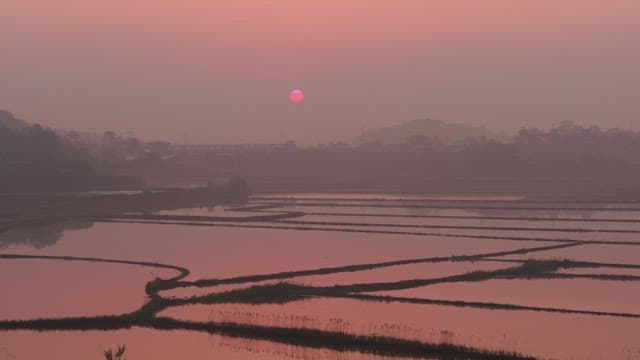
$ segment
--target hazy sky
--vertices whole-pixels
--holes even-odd
[[[196,142],[269,142],[289,138],[305,141],[326,141],[334,137],[351,139],[363,128],[372,128],[429,116],[438,119],[513,130],[525,125],[545,127],[566,119],[581,123],[625,127],[635,119],[640,130],[640,0],[359,0],[281,0],[277,1],[209,0],[0,0],[0,106],[20,117],[63,129],[131,131],[141,137]],[[294,105],[288,102],[288,92],[297,86],[305,91],[305,103]]]

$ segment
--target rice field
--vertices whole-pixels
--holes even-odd
[[[640,344],[636,335],[640,329],[640,256],[640,203],[571,203],[533,202],[521,197],[433,196],[411,197],[389,194],[288,194],[255,196],[244,207],[212,207],[96,218],[82,224],[72,223],[46,228],[26,228],[0,233],[0,358],[41,358],[55,353],[55,358],[98,359],[106,348],[126,343],[128,359],[173,359],[177,357],[241,359],[347,359],[427,358],[432,359],[640,359]]]

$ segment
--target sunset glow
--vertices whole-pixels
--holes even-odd
[[[640,70],[640,0],[160,0],[0,0],[0,359],[131,360],[219,359],[240,360],[322,359],[330,360],[424,359],[530,360],[535,359],[640,360],[640,160]]]
[[[623,0],[506,1],[496,0],[477,2],[430,0],[383,1],[333,0],[306,3],[298,0],[267,1],[139,0],[106,2],[65,0],[52,2],[4,1],[0,17],[0,42],[3,46],[0,97],[5,107],[33,119],[46,118],[53,125],[87,131],[102,130],[107,122],[116,130],[151,131],[153,138],[181,139],[186,131],[194,142],[271,142],[280,139],[281,126],[304,142],[329,141],[346,132],[345,140],[357,136],[361,128],[383,126],[427,116],[472,125],[484,124],[510,132],[526,125],[548,127],[560,119],[580,119],[603,126],[623,126],[638,116],[637,97],[640,81],[636,65],[640,59],[640,48],[633,46],[640,31],[639,1]],[[307,102],[304,115],[285,113],[282,88],[291,89],[293,84],[313,89],[313,106]],[[179,114],[187,115],[178,125],[171,122]],[[211,127],[210,118],[218,119],[214,132]],[[256,116],[268,121],[252,124]],[[536,103],[522,106],[532,98]]]

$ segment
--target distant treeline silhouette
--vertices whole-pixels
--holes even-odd
[[[333,191],[464,193],[549,193],[562,194],[568,192],[604,196],[608,192],[618,196],[622,193],[637,190],[636,184],[640,174],[640,133],[620,129],[602,130],[596,127],[583,127],[570,122],[564,122],[546,132],[534,128],[522,129],[507,142],[481,137],[467,138],[448,143],[442,142],[428,134],[415,134],[408,137],[404,143],[388,144],[370,142],[354,145],[339,142],[313,146],[238,147],[231,151],[204,147],[191,151],[186,147],[156,165],[155,171],[191,176],[202,176],[208,173],[223,176],[235,175],[244,177],[256,192]],[[132,173],[140,174],[141,169],[131,167]]]
[[[296,146],[294,142],[273,145],[255,144],[226,146],[210,145],[179,145],[161,141],[149,142],[107,131],[101,135],[83,135],[73,131],[62,134],[38,125],[30,125],[0,110],[0,191],[109,189],[140,188],[143,179],[152,181],[155,186],[170,186],[201,180],[242,177],[248,181],[255,192],[336,191],[522,194],[545,194],[555,198],[567,194],[585,200],[584,194],[588,194],[588,200],[614,200],[621,197],[640,199],[640,191],[636,185],[640,175],[640,133],[621,129],[603,130],[594,126],[584,127],[565,120],[546,132],[535,128],[523,128],[509,140],[498,140],[481,135],[444,141],[440,133],[408,133],[403,143],[362,142],[356,145],[339,142],[310,146]]]
[[[403,144],[385,144],[377,142],[370,142],[355,146],[344,143],[333,143],[312,147],[289,147],[275,148],[270,151],[247,149],[232,155],[212,152],[202,155],[216,167],[228,169],[232,166],[243,168],[256,167],[265,171],[269,169],[287,170],[319,177],[333,174],[337,171],[349,173],[360,172],[370,173],[385,172],[399,174],[408,172],[439,177],[494,177],[498,176],[513,177],[603,177],[640,175],[640,134],[625,130],[615,129],[603,131],[596,127],[585,128],[567,121],[546,132],[536,129],[521,129],[511,141],[506,142],[480,137],[463,139],[452,143],[442,143],[426,134],[411,135]]]
[[[142,182],[138,180],[100,171],[97,167],[97,163],[84,144],[68,137],[59,135],[51,129],[42,126],[38,124],[30,125],[5,111],[0,111],[0,192],[8,192],[43,191],[132,188],[141,186]]]

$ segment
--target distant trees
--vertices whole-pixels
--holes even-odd
[[[533,178],[612,177],[625,178],[630,175],[640,175],[640,138],[640,134],[621,129],[603,130],[594,126],[584,127],[568,121],[561,123],[549,130],[523,128],[509,141],[501,141],[484,137],[471,137],[461,138],[451,143],[443,142],[426,134],[415,134],[407,137],[404,143],[385,144],[378,142],[367,142],[357,146],[341,143],[331,143],[309,147],[298,147],[282,151],[265,151],[261,149],[246,149],[241,152],[215,153],[200,159],[195,155],[184,154],[177,160],[180,164],[206,162],[207,167],[225,174],[254,174],[276,176],[298,175],[316,179],[338,179],[342,176],[369,179],[388,174],[431,176],[442,178],[464,178],[468,179],[506,177],[511,178]]]
[[[47,166],[69,168],[87,168],[91,166],[92,159],[87,151],[79,147],[71,141],[64,139],[58,135],[52,130],[37,124],[21,128],[9,128],[0,123],[0,160],[7,162],[37,163],[41,166]]]
[[[558,146],[565,150],[582,149],[596,145],[608,145],[608,149],[599,149],[599,151],[611,151],[620,146],[634,145],[638,145],[640,141],[640,135],[629,130],[618,129],[616,128],[604,131],[596,126],[585,127],[577,125],[570,121],[563,121],[551,129],[547,133],[535,128],[521,128],[513,141],[522,146],[541,144]]]
[[[618,159],[637,164],[640,159],[635,155],[640,149],[640,135],[629,130],[613,129],[604,131],[595,126],[585,127],[577,125],[570,121],[566,121],[559,124],[547,132],[536,129],[521,129],[514,140],[523,153],[529,156],[536,156],[540,157],[549,156],[559,157],[564,156],[587,156],[613,160]]]
[[[147,155],[147,151],[148,146],[144,144],[137,138],[131,136],[127,137],[121,136],[113,131],[107,131],[103,133],[99,151],[97,154],[98,158],[103,162],[112,164],[127,160],[132,160],[140,158]]]
[[[102,154],[102,158],[106,160],[112,160],[117,158],[118,154],[118,137],[115,132],[111,131],[105,131],[102,137],[101,146]]]
[[[140,180],[117,175],[113,175],[111,171],[100,171],[96,160],[90,151],[90,146],[82,140],[82,136],[75,131],[66,136],[38,124],[30,125],[18,119],[13,118],[10,113],[0,111],[0,192],[63,191],[71,191],[102,188],[119,188],[140,187]],[[107,135],[105,140],[108,144],[113,136]]]
[[[416,134],[418,135],[412,135],[407,138],[406,143],[410,146],[428,146],[433,144],[433,140],[429,137],[425,135],[421,134]]]

